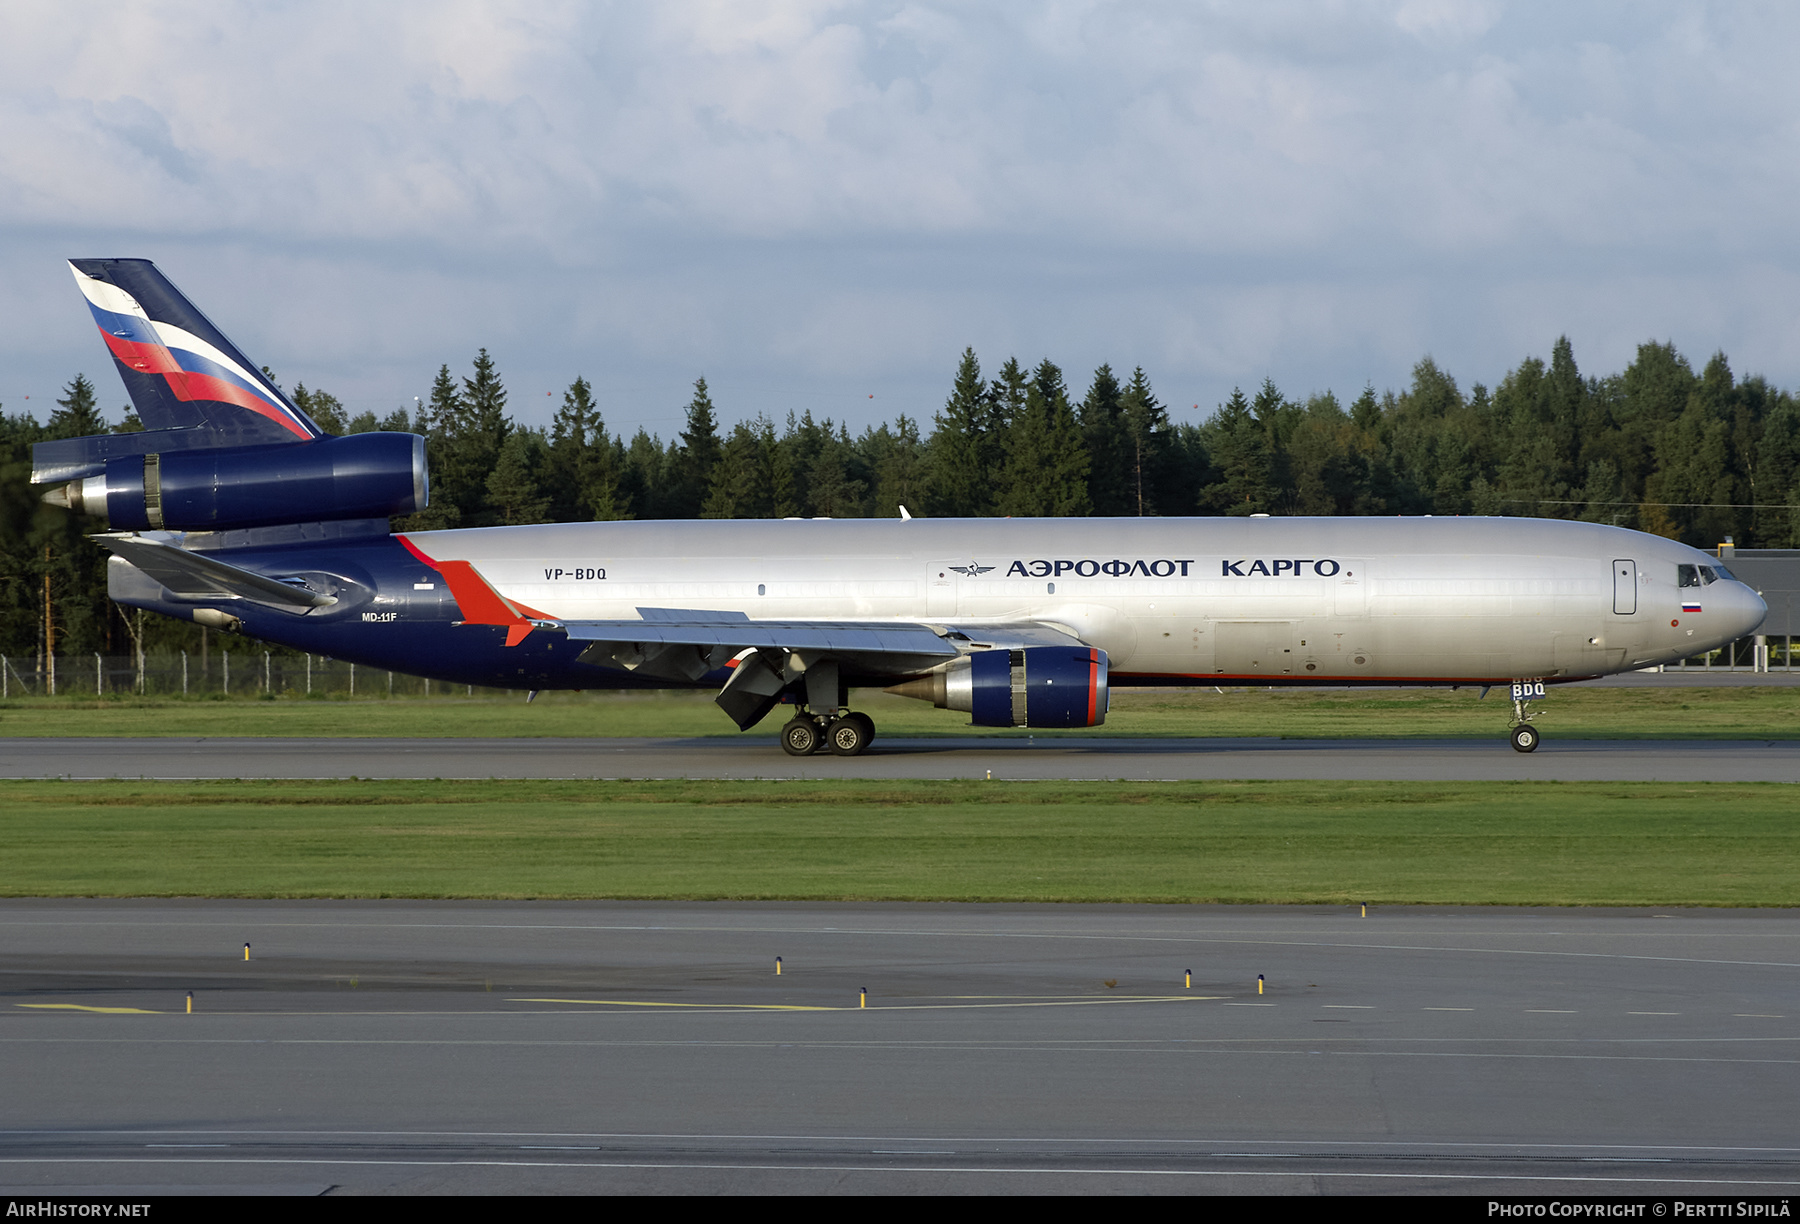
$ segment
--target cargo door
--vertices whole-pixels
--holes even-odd
[[[1291,621],[1227,622],[1217,622],[1215,646],[1215,674],[1234,676],[1277,676],[1294,674],[1298,622]]]

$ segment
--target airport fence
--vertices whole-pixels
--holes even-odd
[[[290,697],[384,699],[488,696],[511,691],[436,681],[322,656],[251,650],[209,652],[204,656],[183,651],[120,656],[96,654],[55,656],[47,662],[41,657],[0,656],[0,698],[35,696],[102,697],[136,695],[223,699]]]
[[[1670,664],[1658,669],[1667,672],[1684,672],[1716,670],[1730,672],[1793,672],[1794,656],[1791,635],[1757,635],[1737,640],[1725,647]]]

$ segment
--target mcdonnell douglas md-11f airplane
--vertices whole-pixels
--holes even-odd
[[[783,703],[795,711],[780,735],[786,752],[860,754],[875,731],[848,691],[869,685],[969,714],[980,727],[1092,727],[1105,721],[1110,685],[1511,685],[1513,747],[1529,753],[1540,740],[1526,703],[1552,684],[1676,661],[1752,633],[1767,612],[1761,599],[1709,555],[1655,536],[1590,523],[1496,518],[1208,518],[614,522],[391,533],[387,518],[428,504],[424,439],[408,434],[325,435],[147,260],[83,259],[70,265],[146,429],[35,445],[33,483],[54,483],[44,499],[106,520],[110,595],[118,602],[354,662],[452,682],[516,688],[714,687],[722,710],[746,731]]]

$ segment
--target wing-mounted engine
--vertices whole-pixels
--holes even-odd
[[[935,707],[968,712],[976,726],[1009,727],[1089,727],[1104,724],[1108,703],[1108,665],[1105,651],[1074,644],[1006,650],[984,650],[961,656],[916,679],[886,689],[889,693],[933,702]]]
[[[424,439],[420,435],[375,432],[279,445],[182,450],[111,457],[87,465],[92,474],[47,492],[45,501],[103,519],[112,530],[224,530],[297,522],[385,517],[424,509],[428,500]]]

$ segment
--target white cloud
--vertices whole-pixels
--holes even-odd
[[[1029,355],[1136,364],[1209,400],[1266,374],[1299,388],[1395,381],[1427,350],[1469,382],[1488,379],[1564,331],[1608,346],[1626,325],[1697,351],[1719,346],[1787,383],[1800,380],[1791,304],[1797,84],[1784,61],[1800,19],[1786,7],[1564,6],[1406,0],[1388,5],[1067,4],[994,7],[915,3],[516,5],[460,0],[426,4],[10,4],[0,55],[0,255],[21,310],[65,318],[55,255],[140,252],[154,256],[241,340],[258,327],[284,351],[277,363],[379,398],[502,337],[533,382],[608,365],[647,385],[681,387],[699,365],[804,387],[864,373],[925,391],[945,382],[960,346],[988,335]],[[11,329],[10,369],[98,368],[83,332],[47,346],[37,323]]]

